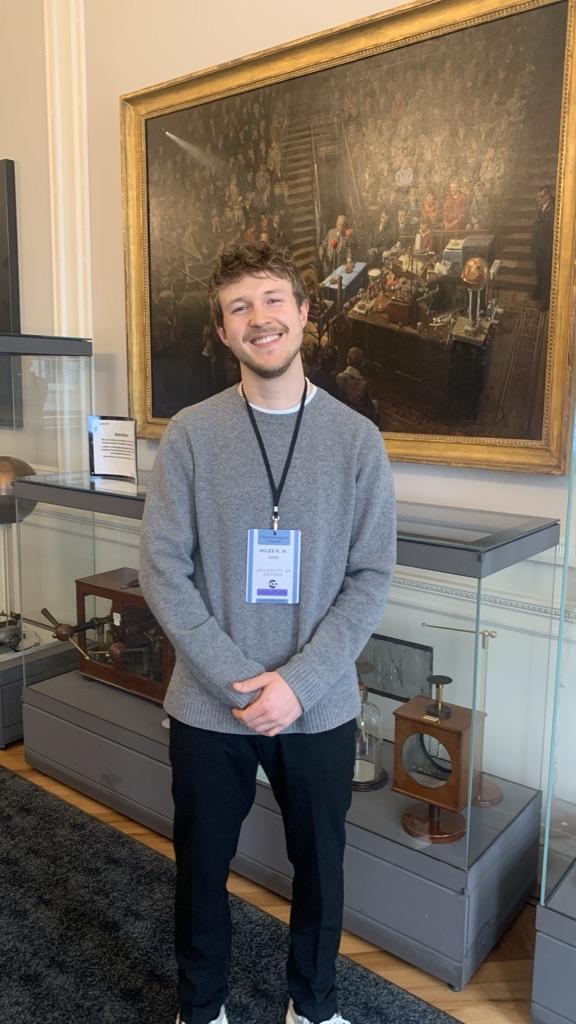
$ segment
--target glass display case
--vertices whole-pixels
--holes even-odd
[[[0,716],[0,746],[22,737],[20,692],[22,674],[19,653],[26,650],[30,673],[39,678],[54,667],[52,659],[54,645],[49,636],[30,622],[22,622],[16,555],[16,508],[12,485],[15,477],[37,473],[84,469],[87,465],[86,418],[91,408],[91,343],[83,339],[0,334]]]
[[[23,717],[26,758],[30,765],[164,834],[170,834],[172,810],[167,723],[161,703],[171,669],[171,650],[144,602],[138,586],[139,527],[144,505],[146,474],[140,474],[138,483],[91,476],[87,471],[20,478],[15,485],[17,508],[22,509],[19,525],[20,573],[23,606],[27,617],[73,659],[71,666],[50,678],[36,681],[24,665]]]
[[[548,713],[548,680],[559,525],[557,521],[518,515],[431,506],[399,502],[398,563],[382,625],[382,635],[374,635],[358,659],[359,675],[384,712],[390,786],[379,795],[355,796],[351,819],[429,857],[461,869],[468,869],[528,806],[540,802],[545,748],[544,724]]]
[[[574,583],[574,516],[576,512],[576,447],[573,446],[570,471],[567,483],[566,524],[563,549],[562,573],[558,581],[558,643],[552,691],[551,734],[546,785],[540,898],[536,921],[537,933],[535,952],[532,1017],[534,1024],[576,1024],[576,826],[576,774],[575,753],[576,721],[576,593]]]
[[[357,662],[358,679],[367,696],[358,722],[358,776],[348,817],[345,925],[352,931],[458,987],[463,986],[535,888],[545,759],[544,725],[550,714],[549,672],[559,523],[555,520],[399,502],[398,563],[380,630],[369,639]],[[122,634],[125,595],[137,590],[138,541],[145,486],[93,479],[85,473],[20,478],[15,485],[18,503],[33,509],[22,518],[20,529],[21,586],[25,613],[36,623],[44,622],[79,659],[75,670],[25,688],[25,747],[29,762],[160,831],[170,833],[170,777],[164,716],[160,703],[161,657],[140,650],[159,638],[149,624],[131,646]],[[261,775],[253,808],[243,827],[234,868],[273,889],[289,895],[292,871],[285,852],[281,817],[265,776]],[[128,690],[128,674],[152,677],[153,692]]]
[[[87,675],[106,681],[107,669],[116,665],[121,675],[129,664],[136,668],[136,653],[146,641],[144,634],[151,624],[138,615],[143,602],[137,583],[139,527],[144,498],[144,485],[126,481],[94,477],[83,471],[58,474],[39,474],[18,480],[15,485],[19,524],[21,601],[26,620],[53,642],[57,640],[62,649],[72,652],[75,664]],[[129,641],[118,629],[118,618],[128,622]],[[151,679],[157,674],[160,655],[156,652],[155,669],[148,671]],[[133,673],[125,671],[125,687],[128,691]],[[20,497],[23,489],[27,498]],[[156,695],[161,700],[163,691]]]

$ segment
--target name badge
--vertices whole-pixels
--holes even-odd
[[[300,539],[301,535],[299,530],[278,530],[276,534],[270,529],[250,529],[248,533],[246,587],[246,603],[255,603],[297,604],[299,600],[300,560]]]

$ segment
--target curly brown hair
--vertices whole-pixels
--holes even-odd
[[[291,282],[294,297],[299,309],[306,297],[304,286],[288,249],[274,248],[264,241],[237,245],[226,249],[220,253],[215,262],[209,285],[209,294],[212,320],[217,327],[223,327],[223,317],[219,297],[219,290],[245,276],[282,278]]]

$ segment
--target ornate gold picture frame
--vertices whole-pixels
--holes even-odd
[[[406,461],[553,473],[564,473],[570,416],[576,204],[576,94],[573,56],[575,0],[518,2],[446,0],[411,5],[121,97],[130,402],[141,437],[159,437],[171,414],[233,383],[236,373],[207,321],[207,283],[213,256],[227,242],[262,238],[290,246],[313,301],[305,357],[334,375],[346,367],[351,349],[361,350],[361,369],[391,458]]]

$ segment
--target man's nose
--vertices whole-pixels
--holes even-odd
[[[253,326],[260,326],[269,322],[270,322],[271,318],[270,310],[266,305],[254,304],[251,311],[250,318],[250,324]]]

